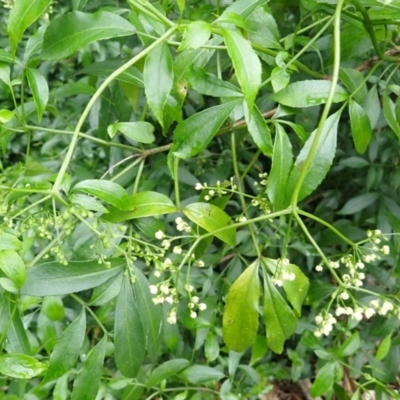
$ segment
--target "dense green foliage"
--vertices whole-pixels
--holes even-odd
[[[0,382],[0,399],[176,399],[260,399],[282,380],[308,382],[310,396],[358,400],[371,390],[380,399],[400,398],[400,297],[400,204],[400,106],[399,41],[400,2],[396,0],[166,0],[90,0],[2,0],[0,21],[0,144],[2,153],[0,179]]]

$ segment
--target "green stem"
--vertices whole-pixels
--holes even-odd
[[[103,331],[105,335],[112,336],[107,330],[92,309],[81,299],[76,295],[72,293],[70,293],[69,296],[76,300],[79,303],[90,313],[96,322],[100,327]]]
[[[340,22],[341,10],[345,0],[339,0],[336,9],[334,20],[334,62],[331,87],[329,92],[328,97],[319,122],[316,134],[313,141],[309,152],[302,169],[291,199],[291,206],[295,209],[297,205],[300,191],[308,172],[315,154],[325,124],[332,104],[335,91],[338,80],[340,64]]]
[[[234,172],[238,179],[238,185],[237,183],[238,188],[240,201],[242,206],[244,216],[246,217],[246,220],[248,220],[248,214],[246,208],[246,203],[243,194],[242,182],[240,178],[240,173],[238,167],[236,151],[235,135],[233,132],[231,135],[231,145],[232,159],[234,170]],[[255,248],[259,259],[261,257],[261,253],[259,248],[259,244],[256,237],[254,230],[253,224],[250,223],[248,226],[252,239]]]
[[[180,200],[179,181],[179,158],[174,156],[174,182],[175,196],[175,200],[176,206],[179,211],[180,208]]]
[[[17,310],[18,304],[18,299],[15,299],[15,302],[11,313],[9,317],[5,326],[4,325],[3,331],[0,338],[0,347],[5,340],[8,330],[9,329],[15,314]]]
[[[23,214],[31,209],[44,202],[51,198],[51,197],[52,196],[48,195],[44,197],[26,207],[18,212],[17,214],[13,215],[12,216],[13,219],[18,217],[18,216]]]
[[[106,147],[117,147],[119,148],[137,152],[142,152],[143,150],[139,148],[132,146],[110,141],[110,142],[97,138],[81,132],[79,132],[78,136],[89,140],[102,145]],[[49,133],[56,134],[61,134],[73,136],[75,131],[63,130],[53,129],[49,128],[27,125],[24,127],[28,130],[32,130],[34,131],[36,130]],[[22,130],[18,132],[23,132]]]
[[[148,1],[144,1],[130,0],[129,3],[137,8],[144,13],[145,13],[154,19],[157,19],[165,25],[171,27],[175,27],[175,24],[166,17],[160,12]]]
[[[351,0],[351,1],[359,12],[360,12],[363,17],[364,21],[364,25],[367,30],[374,47],[376,53],[380,59],[388,61],[392,61],[397,62],[398,58],[394,57],[386,56],[380,47],[375,32],[373,24],[366,9],[364,7],[359,0]]]
[[[138,172],[137,172],[134,185],[132,192],[132,194],[133,194],[137,193],[139,185],[143,170],[145,162],[145,160],[146,159],[142,158],[140,163],[139,166]]]
[[[177,28],[175,25],[158,39],[141,52],[112,73],[111,75],[107,77],[94,94],[83,112],[77,124],[69,146],[68,151],[64,159],[58,174],[52,190],[55,194],[59,191],[62,181],[73,155],[79,136],[80,131],[91,109],[108,85],[130,67],[143,58],[161,43],[165,41]]]
[[[330,266],[330,262],[329,261],[316,242],[299,216],[297,212],[293,212],[293,215],[306,236],[310,242],[316,250],[325,264],[326,266],[339,284],[342,285],[342,281],[341,280],[334,269]]]
[[[357,245],[345,236],[343,234],[330,224],[324,220],[307,212],[303,211],[299,209],[297,212],[298,212],[298,214],[302,215],[314,220],[330,229],[333,232],[345,242],[351,246],[356,247]]]
[[[141,160],[143,158],[137,158],[135,161],[126,167],[121,171],[117,174],[108,180],[114,182],[116,181],[122,176],[137,165]]]

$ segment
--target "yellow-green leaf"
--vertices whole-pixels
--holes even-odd
[[[237,352],[241,352],[245,350],[254,343],[256,337],[259,321],[258,308],[260,292],[260,286],[258,274],[259,262],[257,261],[247,267],[247,268],[232,285],[229,290],[223,315],[223,338],[229,349]]]

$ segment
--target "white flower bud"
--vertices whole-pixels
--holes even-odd
[[[155,233],[155,237],[160,240],[164,238],[164,232],[160,230]]]
[[[153,285],[150,285],[149,287],[151,294],[157,294],[158,290],[157,286]]]

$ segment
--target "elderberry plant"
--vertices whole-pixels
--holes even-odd
[[[368,395],[384,399],[399,399],[400,336],[399,261],[400,248],[399,165],[400,114],[399,31],[400,3],[396,0],[159,0],[71,0],[2,0],[0,21],[0,144],[2,152],[0,178],[0,362],[1,398],[48,399],[224,399],[260,399],[283,390],[282,382],[290,380],[308,396],[356,400]]]

